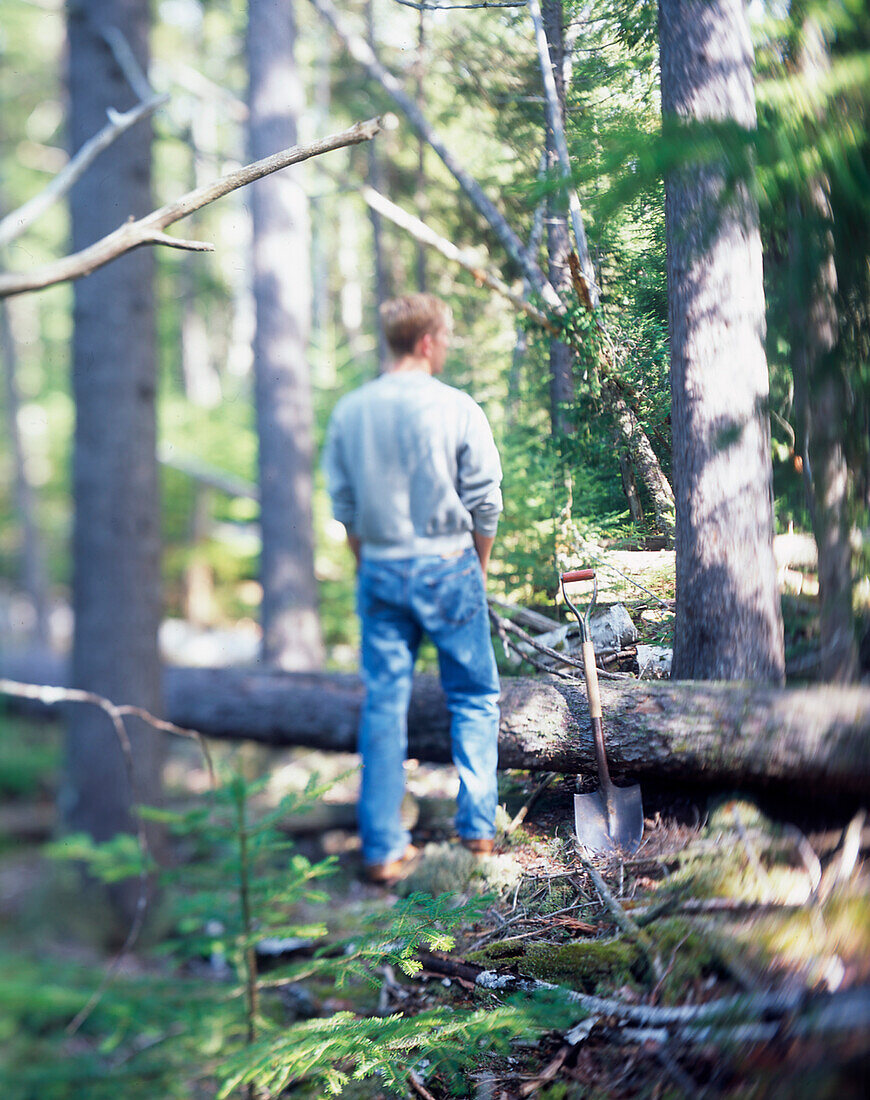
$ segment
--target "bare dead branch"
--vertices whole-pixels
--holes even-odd
[[[37,701],[49,706],[70,702],[95,705],[107,713],[114,723],[116,718],[131,716],[138,717],[159,731],[195,740],[199,746],[208,769],[211,785],[217,785],[212,760],[206,741],[200,732],[157,718],[145,709],[130,705],[117,705],[97,693],[53,685],[41,685],[21,682],[0,677],[0,694]],[[119,733],[119,739],[123,731],[123,724]],[[123,745],[127,739],[124,733]]]
[[[529,281],[551,308],[561,308],[560,297],[544,275],[534,258],[528,256],[522,242],[477,182],[438,136],[412,97],[406,93],[398,79],[382,65],[369,44],[346,25],[330,0],[310,0],[316,11],[334,30],[353,59],[363,67],[372,79],[379,83],[401,109],[417,134],[434,150],[451,173],[474,206],[490,226],[511,258],[527,276]]]
[[[562,663],[582,671],[583,667],[582,662],[566,654],[553,649],[540,642],[510,620],[500,617],[490,606],[489,610],[490,618],[500,630],[504,630],[516,636],[523,642],[539,652]],[[605,670],[599,669],[598,674],[600,678],[616,680],[631,679],[628,673],[612,673]],[[522,654],[523,659],[529,659],[527,654]],[[555,671],[546,668],[545,671]]]
[[[214,245],[208,242],[177,238],[165,233],[156,231],[143,235],[143,243],[147,244],[162,245],[181,250],[203,252],[213,252],[215,249]]]
[[[582,1010],[600,1017],[611,1017],[618,1021],[644,1027],[700,1027],[728,1021],[783,1017],[803,1009],[811,996],[803,987],[724,998],[703,1003],[666,1006],[631,1003],[614,998],[607,998],[578,992],[541,981],[486,969],[478,964],[418,951],[417,956],[428,970],[448,976],[460,976],[481,988],[492,990],[529,992],[560,989],[566,999],[578,1005]],[[831,1004],[837,999],[835,995],[815,997],[820,1004]]]
[[[243,167],[191,192],[136,221],[130,221],[89,247],[72,255],[29,272],[0,274],[0,298],[44,288],[58,283],[81,278],[121,255],[141,245],[159,243],[154,238],[175,222],[231,192],[281,169],[337,149],[371,140],[381,129],[380,119],[372,119],[304,146],[295,146]],[[183,242],[182,248],[191,242]]]
[[[423,12],[433,10],[464,10],[490,8],[513,8],[525,6],[526,0],[480,0],[474,3],[418,3],[413,0],[394,0],[397,4]]]
[[[490,620],[504,647],[506,656],[513,654],[521,661],[528,663],[537,671],[574,682],[577,678],[575,674],[566,672],[560,669],[548,666],[527,652],[523,652],[508,636],[506,628],[506,621],[498,616],[490,609]]]
[[[540,0],[529,0],[527,5],[534,29],[547,105],[547,115],[553,134],[562,177],[568,191],[569,208],[582,275],[593,310],[598,306],[600,298],[599,289],[596,285],[582,215],[576,190],[571,184],[572,179],[562,109],[558,94],[540,6]]]
[[[127,40],[118,27],[110,26],[100,30],[100,35],[108,46],[129,85],[140,101],[145,101],[155,94],[147,77],[135,56]]]
[[[361,188],[360,193],[365,202],[374,210],[407,232],[416,240],[433,248],[446,258],[456,263],[471,274],[480,285],[486,286],[507,299],[518,310],[529,316],[549,332],[556,333],[556,328],[547,316],[531,303],[515,292],[494,273],[482,267],[478,259],[470,251],[460,249],[447,239],[442,237],[417,217],[407,212],[367,184]]]
[[[158,459],[161,464],[184,474],[196,481],[228,495],[258,501],[259,497],[259,489],[257,485],[242,478],[236,477],[222,470],[215,468],[195,457],[176,454],[172,448],[165,445],[158,445]]]
[[[111,109],[107,112],[109,121],[93,138],[86,142],[44,190],[17,209],[5,216],[0,223],[0,248],[21,235],[28,227],[52,205],[67,193],[93,162],[97,156],[140,120],[153,112],[168,100],[168,95],[153,96],[125,113],[119,113]]]

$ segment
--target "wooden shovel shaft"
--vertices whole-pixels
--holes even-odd
[[[582,651],[586,686],[599,778],[603,788],[607,793],[612,785],[607,762],[603,736],[602,710],[593,641],[588,640],[583,642]]]

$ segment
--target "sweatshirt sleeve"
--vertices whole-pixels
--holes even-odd
[[[356,501],[352,482],[349,475],[340,428],[340,417],[336,408],[329,422],[322,457],[322,464],[332,505],[334,517],[342,523],[349,534],[354,534],[356,525]]]
[[[502,472],[500,461],[490,426],[481,408],[472,401],[464,438],[460,441],[457,458],[458,462],[458,492],[463,505],[472,516],[474,530],[486,537],[495,537],[499,517],[503,505],[500,487]]]

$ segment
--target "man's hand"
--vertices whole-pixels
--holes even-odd
[[[485,579],[487,578],[488,568],[491,551],[494,544],[495,538],[482,535],[476,531],[473,532],[473,540],[476,552],[478,556],[483,574]]]

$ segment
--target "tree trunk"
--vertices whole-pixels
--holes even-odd
[[[426,151],[426,142],[421,134],[417,137],[417,169],[415,187],[414,205],[417,216],[425,223],[428,210],[425,167]],[[418,16],[418,33],[416,67],[416,102],[421,111],[425,103],[425,65],[426,35],[425,12],[421,6]],[[417,242],[416,261],[416,283],[418,292],[423,293],[427,290],[426,250],[422,242]]]
[[[637,470],[651,499],[656,519],[656,530],[666,537],[668,546],[672,544],[675,536],[675,503],[671,486],[663,472],[650,442],[637,417],[613,381],[605,378],[602,383],[602,394],[610,405],[616,426],[619,440],[626,450],[633,467]]]
[[[74,285],[73,385],[76,414],[73,461],[74,524],[73,543],[73,595],[74,627],[72,675],[73,685],[161,713],[161,690],[157,635],[161,611],[160,522],[156,452],[153,251],[146,248],[124,255]],[[79,706],[69,711],[65,780],[60,803],[68,826],[102,840],[132,828],[130,801],[159,803],[165,738],[137,721],[129,723],[137,765],[133,795],[116,737],[104,714]],[[107,108],[128,109],[136,100],[103,35],[112,28],[120,31],[144,72],[148,67],[148,6],[137,0],[91,0],[68,5],[70,146],[78,148],[103,125]],[[118,227],[130,215],[139,218],[151,210],[151,120],[143,120],[102,154],[99,171],[87,173],[70,194],[73,246],[77,251]],[[127,912],[135,903],[137,884],[115,896]]]
[[[0,301],[0,354],[4,374],[8,438],[10,442],[14,467],[15,499],[22,532],[21,555],[21,580],[34,610],[34,637],[38,644],[45,646],[49,644],[48,586],[42,540],[37,523],[34,490],[28,474],[25,446],[19,424],[20,399],[17,380],[18,368],[17,346],[10,322],[9,309],[6,303]]]
[[[563,306],[555,290],[543,274],[534,255],[527,250],[504,218],[452,152],[436,134],[415,102],[408,96],[395,76],[382,66],[367,43],[350,31],[330,0],[310,0],[316,10],[331,25],[353,58],[391,95],[415,130],[439,156],[471,202],[488,224],[507,254],[550,309],[561,311]],[[660,499],[665,491],[670,496],[670,487],[648,439],[636,419],[632,435],[644,460],[633,453],[636,467],[653,499]],[[616,423],[625,438],[626,418],[618,413]],[[656,506],[656,515],[667,515],[667,508]],[[617,391],[614,405],[624,404]],[[661,529],[668,533],[667,527]]]
[[[383,328],[379,319],[380,306],[390,297],[383,247],[383,229],[381,215],[370,206],[369,213],[372,231],[375,301],[377,314],[375,328],[377,336],[378,362],[379,372],[383,372],[387,367],[390,355]],[[369,186],[379,192],[384,191],[376,143],[370,143],[367,150],[367,171],[366,180]],[[368,42],[374,48],[375,33],[372,0],[366,6]]]
[[[672,399],[673,471],[677,523],[674,675],[681,679],[742,679],[781,681],[784,674],[783,631],[773,552],[772,478],[760,234],[756,206],[744,186],[731,201],[724,198],[725,164],[694,165],[671,173],[666,182],[667,256]],[[743,0],[660,0],[661,88],[665,122],[733,121],[748,129],[755,125],[751,43]]]
[[[800,689],[706,683],[600,682],[609,760],[616,774],[655,779],[689,779],[760,787],[800,782],[806,790],[817,788],[865,796],[870,782],[870,688],[835,689],[820,687]],[[168,669],[168,704],[173,721],[219,738],[246,738],[274,745],[300,745],[336,751],[354,751],[363,688],[358,676],[335,674],[267,674],[240,670]],[[500,766],[595,775],[595,758],[584,688],[559,681],[503,678],[501,695]],[[409,717],[409,757],[441,763],[450,759],[449,715],[436,677],[419,675],[416,679]]]
[[[313,412],[306,349],[310,306],[310,256],[307,202],[298,174],[286,170],[256,182],[251,189],[254,290],[257,317],[254,351],[261,504],[262,551],[261,555],[263,660],[286,670],[316,668],[323,662],[314,571],[312,512]],[[250,75],[250,146],[254,160],[296,144],[298,118],[302,108],[302,88],[294,57],[296,33],[293,5],[266,0],[249,0],[247,47]]]
[[[845,441],[849,418],[848,385],[838,351],[840,340],[837,304],[838,284],[832,228],[833,220],[826,178],[816,178],[808,182],[808,195],[795,213],[789,237],[792,274],[792,355],[796,397],[800,405],[799,421],[806,460],[803,470],[812,504],[812,522],[818,550],[821,657],[822,677],[832,682],[853,682],[858,676],[858,655],[852,604],[852,554],[850,542],[850,482]],[[816,19],[807,19],[802,26],[798,65],[805,77],[819,83],[830,64],[827,47]]]
[[[564,189],[549,191],[547,199],[547,249],[549,281],[564,299],[571,294],[571,277],[567,259],[571,248]],[[552,338],[549,343],[551,424],[554,434],[571,433],[574,428],[573,417],[565,406],[573,403],[575,395],[573,371],[574,351],[561,341]],[[542,7],[544,28],[558,97],[563,118],[565,114],[565,88],[563,76],[564,36],[562,0],[544,0]],[[546,138],[547,170],[552,175],[558,175],[559,159],[552,127],[548,121]]]
[[[623,490],[629,505],[629,509],[632,522],[639,526],[643,524],[644,516],[643,509],[638,490],[631,460],[627,452],[621,445],[621,440],[618,432],[614,430],[612,436],[618,459]]]

